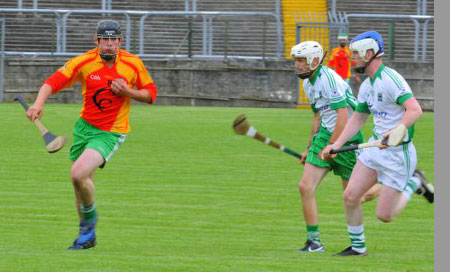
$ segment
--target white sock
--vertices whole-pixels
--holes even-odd
[[[421,182],[419,178],[413,176],[408,182],[406,187],[403,191],[402,193],[407,197],[408,201],[412,198],[411,197],[417,189],[418,188],[421,186]]]
[[[364,224],[357,226],[352,226],[348,225],[348,230],[353,250],[359,253],[363,253],[366,252],[365,241],[364,228]]]

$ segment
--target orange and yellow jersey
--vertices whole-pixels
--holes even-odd
[[[331,55],[330,59],[328,63],[328,66],[333,68],[343,79],[347,79],[351,77],[351,65],[355,66],[355,62],[352,59],[352,53],[347,45],[343,48],[339,47],[335,48],[331,51]]]
[[[149,92],[151,96],[150,104],[154,102],[158,91],[152,79],[140,58],[124,50],[120,49],[115,59],[115,63],[110,69],[102,60],[97,49],[93,49],[77,57],[73,58],[67,62],[44,82],[48,84],[52,87],[52,93],[58,93],[61,89],[70,87],[78,81],[81,83],[83,100],[80,114],[87,122],[101,130],[122,133],[128,133],[130,129],[129,123],[130,101],[129,97],[115,95],[111,90],[111,82],[119,78],[125,80],[130,88],[143,89]]]

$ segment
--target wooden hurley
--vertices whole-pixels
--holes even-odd
[[[236,134],[248,136],[282,151],[300,159],[303,157],[296,152],[268,138],[261,134],[252,126],[251,126],[247,120],[247,118],[243,113],[235,118],[233,125],[233,129]]]
[[[36,126],[40,132],[45,143],[47,151],[50,153],[53,153],[58,151],[63,148],[67,139],[66,138],[61,136],[57,136],[53,134],[45,128],[45,126],[41,123],[39,119],[36,119],[33,121]],[[23,107],[24,108],[26,112],[27,111],[29,107],[28,106],[24,100],[22,96],[18,95],[14,98],[14,101],[18,101]]]

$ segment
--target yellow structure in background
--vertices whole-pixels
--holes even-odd
[[[290,52],[291,48],[296,44],[296,23],[300,21],[307,22],[326,23],[327,5],[326,0],[281,0],[282,9],[282,13],[284,28],[285,58],[287,59],[291,59]],[[320,43],[323,47],[325,51],[330,52],[328,34],[328,29],[324,28],[303,28],[301,35],[301,40],[314,40]],[[308,98],[306,96],[303,90],[303,80],[298,79],[300,88],[299,93],[299,104],[296,108],[309,108]],[[327,56],[323,63],[327,62],[328,57]],[[322,16],[315,16],[318,14],[322,14]]]

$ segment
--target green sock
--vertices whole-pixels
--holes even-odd
[[[94,203],[87,207],[82,206],[84,205],[80,205],[80,209],[82,218],[82,221],[86,221],[89,222],[93,221],[97,214],[96,210],[96,206],[95,203]]]
[[[320,242],[320,237],[319,226],[317,225],[312,225],[314,226],[308,225],[306,225],[307,233],[307,239],[313,241]]]

